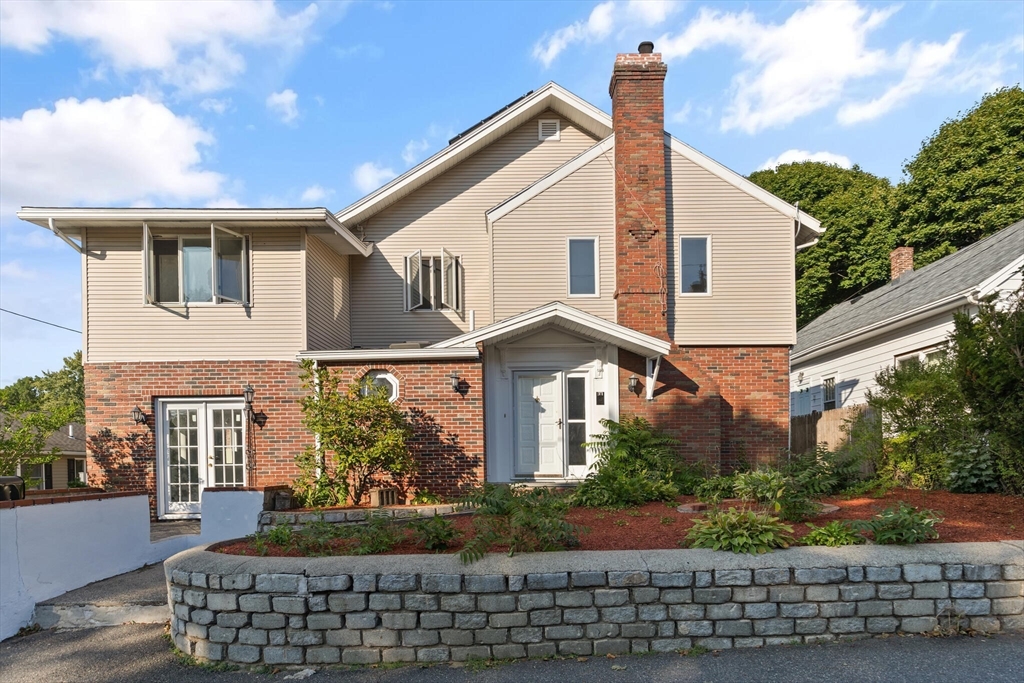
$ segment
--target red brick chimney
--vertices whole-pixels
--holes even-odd
[[[905,246],[894,249],[890,254],[891,280],[895,280],[902,275],[913,270],[913,262],[914,248]]]
[[[666,173],[664,135],[664,84],[667,68],[659,53],[653,53],[653,42],[640,43],[637,53],[617,54],[609,89],[612,102],[613,129],[615,134],[615,186],[617,303],[618,323],[641,332],[667,339],[667,304]]]

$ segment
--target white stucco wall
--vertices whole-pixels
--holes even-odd
[[[202,511],[201,534],[197,542],[204,544],[251,535],[256,532],[260,513],[263,509],[264,497],[263,491],[244,490],[236,491],[214,490],[203,490],[201,501]]]

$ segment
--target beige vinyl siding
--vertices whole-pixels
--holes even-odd
[[[349,311],[350,288],[349,283],[349,257],[338,254],[314,236],[306,236],[306,308],[307,350],[348,349],[351,345]]]
[[[616,318],[615,289],[614,191],[613,153],[608,151],[495,222],[493,250],[495,318],[499,320],[557,300],[613,322]],[[567,239],[571,236],[599,238],[599,298],[567,297]]]
[[[88,358],[90,362],[192,359],[291,359],[304,348],[302,297],[302,243],[300,229],[257,229],[246,232],[251,238],[250,285],[252,305],[249,309],[233,304],[165,308],[143,304],[142,226],[136,229],[89,227],[87,310],[88,332]]]
[[[350,265],[352,288],[352,344],[364,347],[385,347],[392,343],[408,341],[441,341],[469,330],[469,310],[475,310],[477,328],[491,322],[490,261],[490,237],[486,228],[485,212],[596,143],[592,136],[562,119],[560,141],[538,141],[538,118],[559,118],[549,111],[536,117],[355,229],[377,245],[371,257],[353,259]],[[426,256],[439,256],[442,247],[461,257],[464,270],[464,299],[461,313],[432,311],[404,312],[403,294],[404,257],[419,249]]]
[[[667,154],[669,244],[668,249],[669,325],[676,343],[683,346],[710,345],[790,345],[795,343],[794,221],[674,152]],[[711,296],[680,296],[677,252],[679,237],[712,235]]]

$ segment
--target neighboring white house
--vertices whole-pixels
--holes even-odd
[[[790,357],[791,415],[795,416],[866,403],[866,392],[875,388],[875,376],[880,371],[911,356],[926,361],[940,353],[953,327],[953,313],[960,310],[976,312],[978,299],[997,291],[1003,297],[1021,286],[1024,263],[1024,221],[1020,221],[972,245],[916,271],[912,267],[912,250],[902,246],[891,254],[892,280],[883,287],[836,305],[801,329]]]

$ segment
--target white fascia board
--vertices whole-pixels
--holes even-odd
[[[553,302],[472,332],[437,343],[427,348],[449,348],[470,346],[475,348],[476,343],[484,342],[488,339],[507,334],[521,328],[526,328],[546,320],[561,318],[592,329],[617,339],[627,344],[639,347],[654,355],[666,355],[672,350],[670,343],[603,319],[559,302]]]
[[[907,325],[924,318],[958,308],[965,304],[977,290],[973,287],[955,294],[879,322],[858,329],[817,345],[790,357],[791,367],[795,364],[803,363],[819,356],[839,350],[858,342],[870,339],[899,327]]]
[[[300,352],[296,357],[300,360],[308,359],[320,362],[329,361],[365,361],[369,362],[392,361],[416,361],[477,359],[480,355],[475,347],[443,348],[428,347],[416,349],[356,349]]]
[[[605,127],[610,133],[612,117],[553,82],[549,82],[530,95],[459,140],[451,144],[385,185],[335,214],[336,218],[342,225],[349,226],[364,221],[393,202],[416,189],[440,174],[453,159],[467,158],[484,146],[488,138],[510,120],[519,117],[527,119],[549,108],[556,102],[592,121],[595,128]]]
[[[614,148],[614,134],[603,140],[552,171],[531,185],[486,212],[487,220],[492,224],[517,208]]]
[[[1016,272],[1021,270],[1024,265],[1024,255],[1022,255],[981,283],[977,288],[979,297],[984,297],[994,292]]]
[[[824,232],[818,220],[803,212],[739,174],[670,135],[666,133],[666,144],[670,149],[721,179],[783,214],[797,220],[804,226],[819,234]]]

